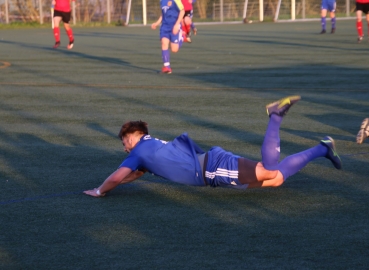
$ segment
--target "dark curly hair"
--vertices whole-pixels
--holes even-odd
[[[140,120],[138,121],[130,121],[123,124],[118,135],[119,139],[121,139],[128,134],[132,134],[138,131],[140,133],[146,135],[148,134],[148,125],[147,123]]]

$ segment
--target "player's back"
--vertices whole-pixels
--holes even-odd
[[[195,150],[186,136],[182,137],[181,136],[170,142],[159,140],[151,137],[148,135],[132,150],[131,154],[139,157],[141,166],[154,174],[175,182],[188,185],[204,185],[202,174],[200,169]]]

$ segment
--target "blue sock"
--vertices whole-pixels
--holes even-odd
[[[321,17],[321,22],[322,30],[326,30],[326,17]]]
[[[278,165],[280,154],[280,142],[279,131],[281,123],[283,118],[275,114],[271,114],[270,118],[266,132],[261,150],[262,160],[263,166],[268,170],[278,170]]]
[[[336,27],[336,18],[334,17],[335,18],[331,18],[332,29],[335,29]]]
[[[327,147],[321,144],[318,145],[302,152],[289,156],[282,160],[278,167],[279,171],[282,173],[284,181],[290,176],[293,175],[299,171],[304,167],[311,161],[319,157],[325,157],[328,151]]]
[[[191,25],[191,29],[194,29],[195,27],[194,23],[192,21]]]
[[[164,66],[170,67],[170,55],[169,50],[162,50],[162,59]]]

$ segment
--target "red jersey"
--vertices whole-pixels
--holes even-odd
[[[70,0],[56,0],[56,3],[54,9],[62,12],[69,12],[71,11],[70,4]]]
[[[369,4],[369,0],[356,0],[356,3],[367,4]]]
[[[186,11],[190,11],[193,10],[192,1],[193,0],[181,0],[184,7],[185,12]],[[368,1],[369,1],[369,0],[366,0]]]

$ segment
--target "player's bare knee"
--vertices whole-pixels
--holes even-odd
[[[264,169],[263,176],[263,180],[272,180],[276,178],[278,174],[278,170],[268,170]]]
[[[282,185],[284,183],[283,178],[278,178],[278,176],[275,180],[274,185],[273,183],[273,187],[278,187]]]

